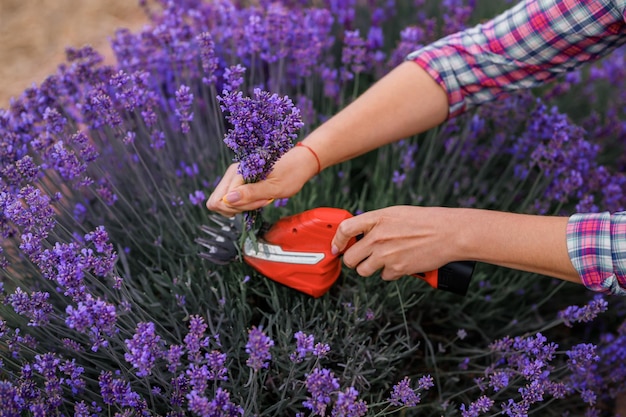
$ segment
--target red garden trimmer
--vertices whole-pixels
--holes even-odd
[[[241,251],[243,260],[263,275],[275,281],[314,297],[319,297],[326,293],[338,278],[341,271],[341,263],[339,256],[331,254],[331,242],[340,222],[353,216],[350,212],[339,208],[320,207],[294,215],[282,218],[270,226],[263,228],[256,242],[249,238],[243,244]],[[195,240],[209,251],[201,252],[200,256],[216,264],[227,264],[237,259],[240,252],[238,246],[241,235],[241,220],[233,218],[229,219],[218,215],[210,215],[213,226],[201,226],[201,230],[209,236]],[[412,274],[435,288],[465,295],[474,270],[475,262],[469,261],[451,262],[436,271]],[[353,239],[347,247],[355,243],[357,239]]]

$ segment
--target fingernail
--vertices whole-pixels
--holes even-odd
[[[230,203],[234,203],[240,200],[241,198],[241,193],[237,191],[233,191],[225,195],[222,199],[223,201],[228,204]]]
[[[339,252],[338,248],[334,245],[332,245],[331,248],[331,254],[333,255],[337,255]]]

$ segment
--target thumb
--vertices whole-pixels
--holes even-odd
[[[230,190],[227,194],[223,196],[222,200],[225,204],[243,211],[254,210],[267,205],[273,201],[272,191],[270,186],[264,181],[240,185]]]

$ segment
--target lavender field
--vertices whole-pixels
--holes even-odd
[[[626,392],[626,305],[622,297],[599,295],[577,284],[479,263],[466,297],[439,291],[410,276],[393,282],[361,277],[347,267],[328,293],[315,299],[265,278],[241,262],[219,267],[198,256],[200,227],[209,220],[205,202],[233,157],[234,137],[252,112],[261,126],[282,126],[279,149],[286,149],[352,101],[415,50],[442,37],[491,18],[512,5],[510,1],[442,0],[343,0],[255,2],[182,0],[140,3],[151,23],[138,32],[120,28],[110,40],[117,62],[108,66],[95,48],[68,48],[66,60],[43,82],[24,91],[0,115],[0,416],[466,416],[614,416],[615,399]],[[295,196],[266,207],[261,215],[266,222],[319,206],[341,207],[355,213],[398,204],[484,208],[547,215],[626,209],[626,51],[622,49],[536,89],[514,93],[463,114],[431,130],[322,171]],[[247,172],[253,180],[259,175],[251,165]]]

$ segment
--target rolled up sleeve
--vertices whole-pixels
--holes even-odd
[[[626,295],[626,212],[613,213],[603,212],[604,213],[575,214],[570,217],[567,228],[567,246],[569,255],[574,267],[578,272],[584,285],[594,291],[619,295]]]

